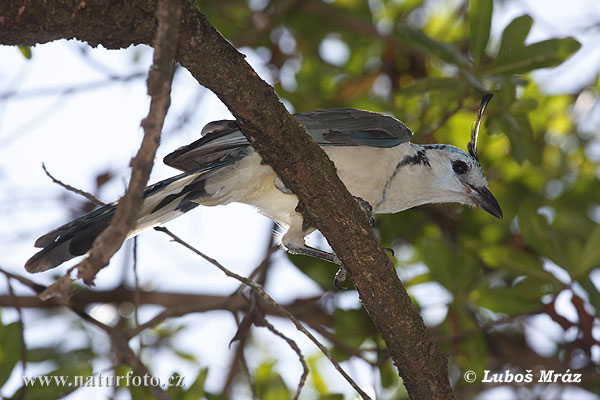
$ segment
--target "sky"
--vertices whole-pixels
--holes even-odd
[[[0,232],[0,267],[24,275],[23,264],[34,252],[33,243],[38,236],[72,218],[56,198],[73,197],[48,179],[41,168],[42,162],[55,177],[83,190],[94,191],[96,174],[108,170],[118,176],[98,194],[103,201],[112,201],[122,194],[129,176],[128,163],[139,147],[143,133],[139,123],[147,114],[149,101],[143,76],[124,82],[107,82],[107,75],[126,76],[145,73],[151,64],[151,48],[140,46],[118,51],[91,49],[77,41],[59,41],[33,47],[33,58],[27,61],[16,48],[0,46]],[[533,13],[535,21],[529,40],[536,41],[551,36],[576,34],[583,44],[582,51],[553,72],[541,71],[535,75],[549,93],[562,92],[585,85],[600,67],[600,46],[596,45],[599,27],[574,31],[572,26],[587,26],[600,21],[600,2],[593,0],[549,1],[523,0],[494,3],[502,10],[493,22],[493,30],[499,33],[511,19],[525,12]],[[208,208],[200,207],[167,225],[171,230],[237,273],[247,275],[260,263],[272,229],[272,223],[248,206],[234,204]],[[170,243],[162,233],[150,231],[140,236],[138,243],[142,288],[209,294],[229,294],[239,286],[237,282],[227,278],[214,267],[192,255],[184,248]],[[209,366],[208,389],[219,390],[233,350],[228,347],[236,328],[231,315],[216,312],[189,315],[173,323],[189,324],[191,328],[177,336],[177,348],[194,351],[199,363],[184,363],[167,354],[153,354],[156,375],[165,378],[175,370],[192,378],[200,367]],[[150,183],[169,177],[176,172],[159,161],[168,153],[197,139],[202,126],[210,121],[231,117],[225,106],[209,91],[201,89],[188,72],[180,67],[174,79],[171,106]],[[296,298],[318,295],[320,290],[288,261],[279,250],[266,289],[275,299],[283,303]],[[74,349],[85,339],[73,334],[62,313],[40,320],[38,312],[25,312],[26,337],[29,347],[64,342]],[[256,329],[256,354],[248,354],[249,363],[256,363],[266,354],[278,361],[277,368],[290,386],[296,385],[301,372],[296,356],[284,342],[262,329]],[[424,303],[423,316],[428,323],[435,323],[444,318],[447,293],[433,284],[412,287],[410,292]],[[109,289],[122,281],[124,272],[130,282],[131,240],[100,275],[96,288]],[[376,378],[364,362],[354,361],[343,365],[367,392]],[[286,321],[276,321],[278,329],[293,336],[307,356],[317,353],[315,348]],[[329,377],[332,390],[350,394],[349,385],[325,362],[319,362],[319,369]],[[536,343],[552,342],[556,333],[534,326],[529,331]],[[109,306],[100,306],[91,311],[93,316],[107,323],[114,319],[117,311]],[[359,307],[356,291],[336,295],[335,301],[347,308]],[[245,51],[251,64],[266,81],[270,77],[259,56],[250,50]],[[29,277],[43,284],[50,284],[58,276],[54,271]],[[100,351],[109,351],[109,343],[101,332],[94,346]],[[10,393],[19,385],[20,373],[13,376],[2,394]],[[82,399],[99,389],[81,389],[67,399]],[[14,321],[17,313],[7,309],[1,315],[3,323]],[[28,367],[27,374],[43,374],[50,366]],[[157,310],[149,307],[142,310],[141,319],[152,316]],[[64,90],[71,87],[86,88],[72,93]],[[189,122],[181,126],[181,117],[188,115]],[[322,240],[316,235],[311,239],[322,246]],[[17,293],[31,293],[15,285]],[[59,268],[63,274],[72,262]],[[307,399],[312,394],[305,388]]]

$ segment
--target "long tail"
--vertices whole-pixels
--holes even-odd
[[[38,238],[35,243],[35,247],[43,248],[28,260],[25,265],[26,270],[30,272],[41,272],[55,267],[70,259],[85,254],[90,250],[95,239],[110,223],[115,212],[117,202],[99,208],[60,227]],[[143,202],[137,217],[136,224],[133,231],[129,233],[128,237],[134,236],[144,230],[171,220],[200,205],[193,201],[207,195],[205,188],[206,179],[211,176],[210,172],[223,165],[215,165],[208,168],[203,168],[187,172],[159,182],[145,189]]]

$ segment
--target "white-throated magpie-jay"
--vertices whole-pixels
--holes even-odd
[[[422,204],[456,202],[481,208],[496,217],[502,218],[501,208],[487,187],[487,182],[478,160],[476,148],[478,130],[483,112],[492,95],[485,95],[468,146],[468,153],[451,145],[419,145],[411,143],[412,132],[399,120],[382,114],[352,109],[331,109],[295,114],[296,120],[303,125],[313,140],[322,146],[337,168],[337,173],[348,189],[367,210],[371,204],[373,213],[396,213]],[[282,227],[281,245],[289,252],[314,256],[340,264],[335,255],[305,245],[305,238],[315,228],[304,229],[302,215],[296,211],[297,197],[284,186],[271,167],[261,162],[261,158],[248,141],[235,121],[223,120],[210,123],[204,127],[200,139],[169,154],[164,160],[166,164],[184,172],[145,188],[143,203],[137,217],[135,228],[129,236],[134,236],[145,229],[164,223],[185,213],[200,205],[210,206],[239,202],[254,206]],[[109,225],[117,204],[112,203],[89,213],[38,238],[34,246],[44,248],[28,260],[25,267],[29,272],[40,272],[53,268],[70,259],[87,253],[96,237]]]

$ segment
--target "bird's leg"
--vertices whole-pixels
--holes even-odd
[[[355,199],[367,217],[369,224],[369,225],[372,229],[375,225],[375,223],[376,223],[372,205],[368,202],[360,197],[354,196]],[[390,248],[384,248],[385,251],[389,252],[391,256],[394,256],[394,250]]]
[[[346,269],[339,258],[335,253],[331,253],[312,247],[305,245],[297,245],[284,240],[281,242],[289,253],[309,256],[327,261],[339,265],[340,267],[336,273],[334,279],[334,286],[338,289],[347,289],[342,284],[350,274],[350,271]],[[355,196],[354,197],[359,206],[366,216],[370,227],[375,227],[375,219],[372,205],[367,201],[359,197]]]
[[[348,289],[341,284],[345,282],[346,282],[347,276],[350,275],[350,271],[345,268],[343,264],[340,264],[340,267],[336,273],[334,277],[334,279],[333,283],[335,288],[341,290],[345,290]]]
[[[330,262],[341,266],[341,262],[336,254],[327,252],[310,246],[305,245],[301,246],[296,246],[288,243],[284,245],[289,253],[309,256]]]
[[[366,216],[368,220],[369,225],[372,229],[375,225],[375,218],[372,205],[367,201],[359,197],[355,196],[354,197],[357,202],[359,206]]]
[[[299,246],[292,245],[288,243],[286,246],[287,251],[293,254],[304,255],[324,260],[340,266],[339,270],[336,273],[334,279],[334,286],[338,289],[346,289],[340,284],[346,281],[349,271],[344,267],[339,258],[335,253],[330,253],[307,245]]]

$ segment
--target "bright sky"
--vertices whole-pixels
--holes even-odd
[[[79,54],[82,43],[60,41],[33,48],[33,60],[25,60],[15,48],[0,46],[0,200],[0,267],[25,275],[22,265],[34,252],[32,244],[37,237],[71,218],[56,200],[60,196],[70,196],[46,177],[40,165],[43,161],[55,177],[82,189],[93,191],[95,174],[108,170],[120,177],[101,191],[100,198],[111,202],[121,195],[129,176],[128,161],[137,151],[142,135],[139,125],[147,113],[148,103],[144,78],[122,84],[110,84],[97,89],[61,96],[54,90],[106,81],[106,68],[120,76],[149,70],[151,51],[144,46],[121,51],[91,50],[88,62]],[[271,222],[245,205],[231,205],[224,207],[200,208],[167,225],[170,229],[236,272],[247,276],[259,263],[271,231]],[[552,92],[588,82],[600,66],[600,46],[591,41],[596,30],[569,32],[572,26],[587,26],[600,21],[600,3],[596,0],[571,0],[568,6],[560,0],[542,1],[507,2],[507,7],[493,23],[497,33],[514,17],[526,11],[538,15],[530,40],[540,40],[557,32],[561,35],[576,34],[584,44],[582,51],[565,65],[565,69],[553,73],[539,72],[538,77]],[[229,294],[239,286],[214,267],[200,260],[178,245],[170,244],[164,235],[152,231],[142,234],[139,243],[142,286],[159,290],[201,293]],[[192,315],[174,322],[194,326],[177,337],[177,348],[194,352],[199,364],[183,363],[166,354],[153,355],[156,376],[166,377],[176,370],[191,379],[200,367],[210,366],[208,389],[220,389],[231,353],[227,346],[236,329],[231,316],[207,313]],[[166,132],[178,124],[178,117],[193,105],[192,120],[179,131],[164,136],[150,182],[166,178],[176,172],[159,161],[169,152],[196,139],[202,126],[212,120],[229,118],[230,114],[214,95],[206,91],[198,92],[198,83],[182,68],[176,75]],[[267,290],[280,302],[320,293],[315,285],[288,262],[280,251],[275,257],[276,264],[270,273],[270,281],[280,285],[267,284]],[[84,338],[73,336],[61,315],[40,320],[37,312],[26,312],[27,345],[34,346],[61,342],[64,337],[74,349]],[[295,354],[281,340],[258,328],[256,344],[263,354],[249,354],[250,364],[268,354],[278,361],[278,368],[289,385],[295,385],[301,373]],[[100,274],[97,289],[110,288],[121,281],[124,266],[130,263],[130,244]],[[353,362],[344,365],[363,387],[369,387],[374,378],[364,363]],[[307,357],[317,350],[287,322],[280,322],[277,327],[298,341]],[[351,393],[347,384],[324,362],[318,365],[330,378],[332,390]],[[441,303],[445,293],[432,285],[412,288],[412,294],[425,301],[434,292]],[[424,308],[424,317],[432,323],[444,317],[444,308]],[[347,307],[358,307],[356,292],[340,294],[336,299]],[[109,322],[115,311],[109,307],[100,307],[92,312],[98,318]],[[31,277],[38,282],[49,285],[57,275],[51,272]],[[249,61],[260,73],[264,71],[256,54],[249,53]],[[3,310],[2,319],[5,324],[17,318],[12,310]],[[82,399],[93,393],[83,388],[67,398]],[[108,343],[100,333],[96,346],[108,352]],[[11,393],[19,383],[19,376],[13,376],[6,394]],[[46,367],[27,370],[30,375],[47,371]],[[1,95],[18,90],[18,96],[3,99]],[[152,315],[156,310],[145,309],[142,318]],[[543,342],[544,334],[534,339]],[[64,266],[57,271],[64,274]]]

